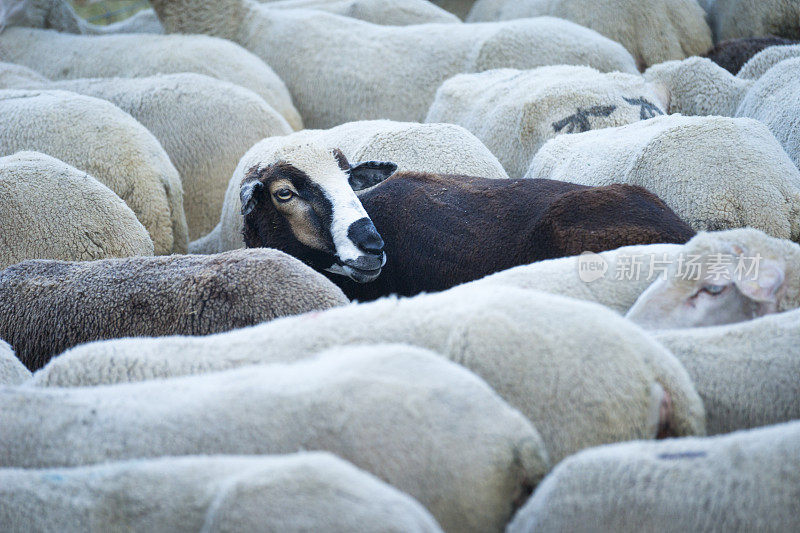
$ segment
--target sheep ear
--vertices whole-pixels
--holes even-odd
[[[264,190],[264,184],[258,180],[253,180],[243,184],[240,190],[241,210],[241,214],[245,216],[252,212],[258,202],[258,195]]]
[[[776,261],[768,260],[762,260],[757,265],[757,269],[753,274],[734,280],[736,286],[741,293],[753,301],[764,303],[775,303],[777,299],[777,295],[785,280],[785,267]]]
[[[383,181],[393,174],[397,169],[397,164],[390,162],[369,161],[360,163],[350,168],[348,180],[353,190],[358,191],[374,186]]]

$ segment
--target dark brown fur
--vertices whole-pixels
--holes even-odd
[[[787,39],[773,36],[768,36],[764,37],[758,37],[724,40],[702,56],[710,59],[733,74],[737,74],[745,63],[755,55],[767,47],[779,45],[791,45],[800,43],[800,41]]]
[[[410,295],[425,291],[438,291],[519,265],[590,251],[597,252],[635,244],[666,243],[686,243],[695,232],[656,196],[640,187],[625,185],[590,187],[552,180],[496,180],[473,177],[400,172],[360,196],[361,202],[384,240],[388,260],[379,278],[372,283],[360,284],[338,275],[326,274],[350,297],[364,301],[391,294]],[[243,234],[248,247],[268,246],[277,247],[306,260],[289,235],[276,235],[274,231],[287,232],[275,208],[261,206],[245,217]]]

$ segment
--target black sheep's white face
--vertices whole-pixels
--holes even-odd
[[[383,240],[354,192],[376,185],[396,171],[396,164],[383,162],[368,162],[351,166],[341,151],[328,149],[314,145],[302,145],[284,149],[278,155],[276,162],[260,170],[252,169],[241,185],[240,196],[246,227],[249,223],[259,226],[260,246],[275,247],[298,257],[316,268],[347,277],[362,283],[375,281],[386,262]]]

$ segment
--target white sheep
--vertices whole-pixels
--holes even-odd
[[[762,76],[756,80],[741,102],[736,112],[736,116],[753,118],[765,124],[782,145],[797,167],[800,168],[800,90],[800,57],[779,62]]]
[[[477,0],[466,20],[470,22],[506,20],[526,17],[551,16],[566,19],[590,28],[622,44],[634,57],[642,70],[650,65],[673,59],[679,59],[704,53],[713,46],[711,31],[705,20],[705,13],[695,0],[652,0],[645,2],[638,0]]]
[[[736,76],[707,59],[695,57],[681,61],[668,62],[652,67],[645,73],[645,77],[664,92],[669,100],[670,112],[694,115],[717,115],[753,118],[765,124],[779,141],[796,165],[800,168],[800,120],[798,116],[800,101],[796,88],[800,82],[800,57],[793,57],[774,63],[770,69],[753,79]],[[766,60],[758,65],[768,64]],[[800,46],[796,55],[800,56]]]
[[[122,257],[153,254],[153,243],[145,229],[128,206],[111,190],[91,176],[55,158],[37,152],[20,152],[0,159],[0,230],[0,269],[28,259],[94,260],[113,257]]]
[[[459,18],[445,10],[434,5],[426,0],[258,0],[270,8],[291,9],[314,9],[362,20],[376,24],[400,26],[430,23],[456,23],[461,22]]]
[[[8,155],[21,150],[35,150],[57,158],[89,174],[108,187],[124,200],[149,232],[157,254],[181,253],[187,250],[187,229],[182,197],[182,188],[179,175],[156,138],[132,117],[106,101],[65,91],[13,90],[0,90],[0,121],[5,125],[0,131],[0,155]]]
[[[693,531],[799,531],[800,524],[800,421],[715,437],[678,439],[659,442],[632,442],[586,450],[562,462],[542,483],[508,528],[508,533],[614,531],[619,533],[650,531],[682,532]]]
[[[589,67],[565,66],[543,67],[525,71],[501,69],[474,74],[461,74],[447,80],[438,90],[425,122],[446,122],[461,125],[476,135],[499,159],[512,178],[522,178],[527,171],[532,157],[547,140],[561,134],[578,132],[623,125],[664,114],[666,106],[659,94],[638,75],[617,72],[605,74]]]
[[[508,269],[465,284],[471,286],[504,286],[531,289],[597,303],[623,314],[627,312],[641,294],[677,257],[683,247],[676,244],[655,244],[651,245],[628,246],[597,254],[591,253],[541,261]]]
[[[676,435],[704,433],[703,406],[689,378],[676,359],[639,328],[603,306],[524,289],[490,286],[451,289],[445,292],[402,299],[386,298],[373,302],[277,320],[258,326],[200,338],[178,337],[124,339],[86,344],[63,353],[34,375],[33,385],[80,386],[151,379],[213,371],[254,363],[297,360],[331,346],[372,342],[404,342],[429,349],[470,369],[488,382],[510,404],[519,409],[540,430],[551,459],[555,462],[580,449],[604,443],[641,438],[653,438],[668,425]]]
[[[191,456],[136,460],[70,468],[34,469],[0,469],[0,521],[7,532],[46,531],[74,532],[87,531],[167,531],[178,532],[295,531],[433,533],[441,531],[432,516],[414,499],[326,451],[270,456]]]
[[[741,69],[736,76],[743,79],[757,79],[777,63],[786,59],[800,57],[800,45],[785,45],[783,46],[772,46],[763,50],[751,58]]]
[[[447,531],[500,531],[550,466],[539,434],[517,410],[511,408],[485,383],[470,372],[426,350],[402,345],[374,345],[336,349],[293,364],[260,365],[212,374],[107,387],[50,390],[27,387],[0,387],[0,465],[26,468],[81,465],[110,460],[168,455],[231,453],[236,454],[292,453],[301,450],[327,450],[370,472],[420,501]]]
[[[628,312],[627,317],[649,329],[661,329],[716,325],[743,321],[767,314],[786,311],[800,307],[800,245],[791,241],[772,238],[751,227],[727,231],[698,234],[683,247],[677,259],[663,276],[644,291]]]
[[[653,336],[681,361],[689,373],[706,408],[708,434],[715,434],[785,422],[800,418],[800,358],[797,353],[800,342],[800,311],[794,310],[739,323],[713,327],[656,331]]]
[[[620,183],[642,186],[658,196],[697,231],[726,229],[749,226],[759,229],[775,237],[800,241],[800,172],[765,125],[752,119],[717,117],[687,117],[670,114],[620,127],[559,136],[547,142],[533,159],[526,178],[545,178],[596,186]]]
[[[782,37],[795,38],[800,37],[800,4],[795,0],[711,0],[709,4],[708,14],[714,33],[715,39],[719,41],[736,38],[751,37],[759,37],[771,35]]]
[[[241,159],[228,183],[218,225],[206,236],[190,244],[190,251],[194,253],[215,253],[244,247],[242,233],[243,219],[241,213],[240,188],[242,180],[253,166],[264,166],[272,163],[277,152],[284,147],[306,143],[315,143],[331,149],[338,147],[352,163],[371,160],[390,161],[398,165],[400,171],[409,170],[478,176],[497,179],[508,179],[507,174],[498,160],[476,137],[460,126],[449,124],[425,124],[397,122],[383,120],[347,123],[328,130],[304,130],[288,136],[268,138],[254,145]]]
[[[687,115],[717,115],[734,117],[742,100],[752,86],[753,81],[735,76],[708,58],[693,57],[680,61],[669,61],[650,67],[644,74],[645,79],[660,90],[668,102],[669,112]]]
[[[4,341],[0,340],[0,386],[13,385],[19,385],[31,378],[31,372],[19,361],[10,345]]]
[[[0,63],[0,88],[63,90],[107,100],[128,113],[150,131],[158,140],[175,166],[181,178],[189,239],[193,240],[207,234],[217,224],[229,179],[242,155],[254,144],[265,137],[290,134],[292,129],[282,116],[257,95],[248,89],[202,75],[186,73],[137,78],[111,78],[64,80],[55,82],[41,81],[25,81],[18,72],[24,67]],[[3,80],[6,69],[17,75],[15,80]]]
[[[212,3],[195,0],[158,0],[151,2],[168,32],[201,33],[232,39],[265,60],[287,83],[307,127],[328,128],[354,120],[379,119],[422,121],[439,86],[446,79],[461,72],[477,72],[499,67],[528,68],[552,64],[586,64],[604,71],[637,72],[633,59],[623,47],[591,30],[570,22],[549,17],[482,24],[450,24],[402,26],[383,26],[319,11],[295,9],[280,10],[249,0],[222,0]]]
[[[138,77],[187,72],[203,74],[250,89],[261,97],[282,115],[293,128],[301,129],[303,124],[285,84],[262,60],[233,43],[220,39],[197,35],[189,36],[167,35],[117,35],[97,36],[62,33],[51,30],[11,27],[0,33],[0,61],[23,65],[36,71],[51,80],[104,77]]]

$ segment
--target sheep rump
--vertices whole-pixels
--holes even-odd
[[[571,531],[575,532],[604,531],[628,532],[655,531],[679,532],[707,530],[720,531],[797,531],[800,527],[800,470],[797,466],[800,455],[800,421],[756,430],[744,431],[717,437],[675,439],[658,443],[632,442],[587,450],[565,460],[554,469],[509,526],[507,533]]]
[[[643,186],[658,196],[698,232],[751,226],[777,238],[800,241],[800,173],[776,139],[764,124],[748,118],[704,117],[688,117],[668,115],[620,127],[556,137],[547,142],[535,156],[526,177],[562,180],[593,186],[621,183]]]
[[[64,91],[18,90],[0,90],[0,118],[6,126],[0,130],[0,155],[7,155],[22,150],[34,150],[45,153],[89,174],[113,191],[130,207],[150,235],[156,254],[185,253],[187,248],[187,227],[183,208],[182,187],[178,173],[156,138],[148,130],[129,115],[107,101]]]
[[[303,123],[286,86],[273,70],[261,60],[241,47],[228,41],[201,35],[106,35],[98,36],[61,33],[49,30],[13,27],[0,33],[0,61],[23,65],[36,71],[51,80],[107,77],[139,77],[190,72],[206,75],[250,89],[261,97],[282,115],[293,128],[302,129]]]
[[[440,84],[452,75],[504,67],[525,69],[550,64],[587,64],[604,71],[637,72],[633,59],[622,46],[588,29],[568,21],[547,17],[515,21],[466,25],[449,23],[406,26],[382,26],[314,10],[280,10],[249,0],[221,0],[211,3],[200,0],[153,0],[152,4],[165,27],[169,32],[204,33],[230,39],[256,54],[274,68],[286,83],[307,127],[328,128],[354,120],[386,119],[422,122]],[[387,64],[392,66],[391,76],[383,76]]]
[[[617,72],[605,74],[589,67],[563,65],[523,71],[508,69],[498,69],[475,74],[462,74],[449,79],[439,88],[426,118],[426,122],[446,122],[461,125],[477,136],[499,159],[512,178],[523,178],[532,158],[547,140],[558,135],[624,125],[663,114],[666,107],[661,101],[661,97],[640,76]]]
[[[370,472],[420,501],[448,531],[501,531],[515,510],[548,469],[547,455],[537,432],[519,412],[509,407],[483,381],[457,365],[420,348],[381,345],[332,350],[306,361],[249,367],[215,374],[108,387],[70,389],[0,388],[0,404],[15,408],[0,410],[0,465],[26,468],[81,465],[116,459],[192,454],[244,454],[291,453],[301,450],[327,450]]]
[[[679,362],[640,328],[598,305],[532,291],[505,287],[471,287],[401,299],[389,298],[314,314],[281,319],[263,325],[201,338],[177,337],[96,342],[77,347],[56,358],[35,374],[32,383],[41,386],[80,386],[137,381],[221,370],[243,365],[298,360],[329,347],[370,342],[403,342],[426,348],[464,366],[481,376],[511,405],[520,410],[540,430],[551,459],[555,462],[580,449],[609,442],[655,437],[658,431],[658,405],[665,391],[671,398],[673,410],[669,420],[675,435],[704,434],[704,409],[691,381]],[[559,394],[566,390],[582,391],[580,396]]]
[[[0,243],[0,269],[27,259],[94,260],[113,257],[146,256],[153,254],[153,243],[145,229],[128,206],[113,192],[91,176],[55,158],[36,152],[20,152],[0,159]]]
[[[83,467],[40,470],[22,469],[0,469],[0,521],[8,532],[45,531],[107,531],[111,530],[192,532],[320,530],[342,532],[350,531],[435,533],[441,531],[429,513],[415,500],[328,452],[310,452],[276,456],[188,456],[117,462]],[[113,510],[107,505],[113,501]]]
[[[701,328],[688,328],[655,332],[655,338],[680,360],[691,376],[706,408],[708,434],[716,434],[786,422],[800,418],[800,358],[797,353],[800,311],[795,310],[762,317],[751,321],[721,326]]]

